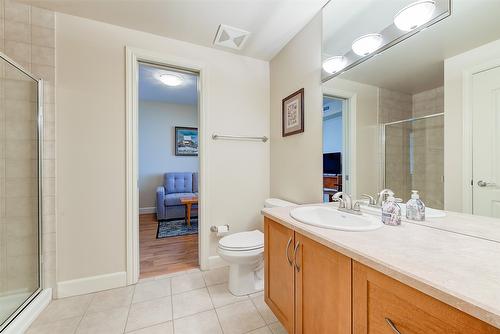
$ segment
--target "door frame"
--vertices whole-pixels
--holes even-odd
[[[500,66],[500,59],[496,59],[485,63],[471,67],[463,71],[462,75],[463,87],[463,117],[462,128],[463,132],[462,143],[462,164],[463,168],[462,177],[462,211],[465,213],[473,214],[473,181],[473,153],[473,95],[473,75],[496,68]],[[445,112],[445,124],[446,122],[446,110]]]
[[[343,191],[351,195],[352,198],[358,198],[357,196],[356,157],[356,108],[357,94],[347,91],[327,87],[323,87],[322,96],[324,96],[343,99],[346,100],[345,116],[343,113],[343,143],[342,145],[344,153],[342,158],[343,168],[342,183],[343,181]],[[349,176],[349,181],[346,180],[346,176]],[[348,168],[344,169],[346,165]],[[322,124],[323,122],[323,116],[322,119]]]
[[[198,239],[199,263],[202,270],[208,269],[209,236],[206,224],[209,213],[208,199],[204,195],[207,188],[207,159],[208,155],[207,118],[208,103],[207,96],[207,81],[208,73],[207,66],[201,62],[185,58],[181,58],[168,54],[127,46],[125,48],[126,58],[126,165],[126,253],[127,285],[138,283],[140,272],[139,234],[139,201],[138,178],[139,169],[138,142],[139,131],[138,126],[138,62],[146,62],[198,73],[198,96],[199,164],[199,227]]]

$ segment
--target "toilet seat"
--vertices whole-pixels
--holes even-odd
[[[246,251],[260,249],[264,247],[264,234],[258,230],[253,230],[255,231],[240,232],[229,235],[224,237],[219,240],[219,248],[224,250],[231,251]]]

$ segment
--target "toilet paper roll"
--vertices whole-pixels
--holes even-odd
[[[229,226],[227,225],[219,225],[221,226],[216,226],[216,233],[218,237],[226,235],[229,231]]]

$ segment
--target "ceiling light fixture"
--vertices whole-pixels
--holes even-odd
[[[178,86],[182,84],[184,80],[181,76],[174,74],[161,74],[158,78],[159,81],[168,86],[172,86],[173,87]]]
[[[370,54],[379,49],[383,42],[383,39],[381,35],[377,33],[371,33],[373,34],[368,34],[360,37],[355,40],[352,44],[352,49],[357,55],[362,56],[366,56]]]
[[[436,8],[436,4],[434,0],[422,0],[413,3],[405,7],[397,13],[394,19],[394,23],[396,27],[403,31],[410,31],[428,22],[431,18]]]
[[[344,56],[334,56],[327,59],[323,62],[323,68],[327,73],[332,74],[337,72],[343,69],[346,65],[347,61]]]

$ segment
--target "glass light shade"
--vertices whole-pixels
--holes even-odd
[[[407,6],[401,10],[397,13],[394,19],[394,23],[399,30],[406,31],[410,31],[424,24],[430,20],[436,8],[435,0],[422,0],[413,3]]]
[[[173,74],[163,74],[158,77],[159,82],[160,81],[167,86],[178,86],[182,84],[183,80],[183,79],[181,76]]]
[[[339,71],[345,67],[347,62],[344,56],[336,56],[326,59],[323,63],[323,68],[327,73],[331,74],[335,73]]]
[[[376,33],[368,34],[360,37],[355,40],[352,44],[352,49],[357,55],[362,56],[366,56],[372,53],[378,49],[383,43],[383,39],[381,35]]]

